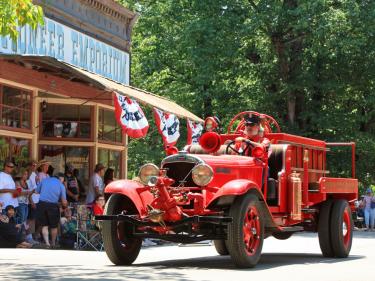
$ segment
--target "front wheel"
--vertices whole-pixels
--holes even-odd
[[[258,198],[253,194],[249,193],[237,198],[232,205],[230,209],[229,216],[233,217],[233,222],[228,227],[228,239],[226,245],[233,261],[237,267],[244,268],[250,268],[255,266],[258,262],[260,258],[264,239],[264,222],[261,213],[260,204]]]
[[[129,265],[133,263],[137,257],[140,251],[142,243],[142,239],[133,237],[131,233],[132,229],[132,226],[124,222],[114,221],[103,221],[102,228],[102,232],[104,247],[108,258],[116,265]],[[104,212],[105,215],[116,215],[121,214],[124,210],[128,214],[137,214],[137,211],[132,202],[125,196],[118,194],[112,194],[106,204]]]

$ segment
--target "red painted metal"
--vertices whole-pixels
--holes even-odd
[[[344,245],[346,249],[348,248],[351,240],[352,231],[351,230],[351,220],[350,218],[351,214],[348,210],[348,208],[345,208],[343,215],[343,235]]]
[[[255,254],[260,245],[261,240],[260,239],[261,226],[259,218],[259,213],[256,207],[257,206],[249,206],[244,219],[243,226],[244,241],[246,252],[249,256],[251,256]]]
[[[308,196],[309,196],[308,192],[309,176],[308,168],[309,162],[309,152],[306,148],[304,151],[303,164],[303,199],[302,201],[304,206],[308,206],[309,204],[309,200]]]
[[[278,148],[278,158],[273,158],[272,169],[279,169],[273,172],[276,182],[277,200],[271,202],[272,198],[267,198],[269,189],[267,176],[270,163],[258,156],[261,152],[253,151],[252,156],[228,155],[223,154],[221,144],[234,140],[240,135],[237,128],[237,133],[231,133],[235,120],[239,120],[246,114],[255,112],[246,111],[238,114],[233,118],[228,128],[228,134],[219,134],[211,132],[205,134],[201,146],[207,150],[216,153],[197,154],[204,153],[204,149],[198,150],[196,155],[180,153],[170,156],[177,162],[199,161],[192,164],[204,163],[212,168],[213,178],[207,186],[185,186],[185,184],[175,184],[167,178],[166,171],[159,176],[156,185],[152,187],[144,186],[140,182],[123,180],[111,183],[106,189],[106,193],[121,193],[133,201],[142,219],[147,220],[149,213],[149,206],[163,213],[163,221],[170,222],[175,222],[187,216],[215,214],[220,214],[221,208],[227,209],[235,197],[251,192],[256,193],[265,208],[263,215],[268,215],[267,223],[272,225],[275,229],[302,223],[306,220],[316,222],[316,215],[321,203],[329,198],[348,200],[351,209],[358,194],[358,180],[354,179],[355,171],[355,143],[328,143],[318,140],[279,132],[279,127],[272,117],[265,115],[278,132],[274,133],[269,133],[265,136]],[[353,178],[333,178],[327,177],[325,169],[327,146],[352,146],[352,167]],[[160,233],[166,233],[166,227],[153,228]],[[246,242],[250,248],[255,247],[251,242]],[[250,241],[249,232],[244,239]],[[275,164],[276,159],[281,162]],[[297,180],[295,173],[299,174]]]
[[[146,187],[141,183],[136,181],[128,180],[117,180],[119,181],[114,181],[107,185],[105,189],[105,194],[110,194],[115,193],[124,195],[130,199],[137,209],[139,214],[143,216],[147,215],[147,204],[153,201],[153,196],[149,191],[150,187]]]

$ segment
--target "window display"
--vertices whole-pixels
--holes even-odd
[[[42,119],[42,137],[69,138],[80,138],[87,139],[91,138],[91,106],[70,105],[60,104],[49,104],[44,103],[44,105],[41,105]]]
[[[30,145],[31,141],[26,139],[13,138],[13,137],[0,136],[0,170],[2,170],[5,159],[9,158],[13,160],[18,167],[25,167],[30,160]]]
[[[11,128],[31,129],[31,102],[32,94],[31,92],[8,86],[0,85],[0,126],[13,127]]]
[[[122,152],[113,150],[105,149],[98,149],[98,162],[104,164],[105,167],[114,169],[114,178],[120,179],[121,177],[121,166],[122,160],[121,153]]]

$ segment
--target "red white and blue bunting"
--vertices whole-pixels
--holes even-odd
[[[154,115],[156,124],[159,132],[162,136],[165,148],[166,147],[175,145],[180,135],[179,130],[179,125],[180,123],[178,118],[173,114],[166,113],[161,110],[154,108]]]
[[[116,93],[114,96],[115,114],[117,121],[121,126],[124,134],[126,134],[130,137],[135,138],[140,138],[146,136],[149,126],[148,122],[141,108],[136,100],[127,97]]]
[[[199,139],[202,133],[203,129],[203,128],[202,124],[187,119],[187,144],[189,145],[193,144],[197,144],[199,143]]]

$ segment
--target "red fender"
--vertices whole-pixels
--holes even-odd
[[[105,191],[107,195],[114,193],[121,194],[129,198],[133,203],[141,216],[147,215],[147,204],[149,204],[154,200],[153,195],[149,192],[148,188],[143,185],[143,184],[136,181],[130,180],[118,180],[112,182],[106,186]]]
[[[259,191],[259,187],[258,184],[253,181],[249,180],[241,179],[236,179],[238,180],[233,180],[228,182],[221,187],[215,194],[211,201],[207,204],[207,208],[209,208],[210,203],[211,204],[220,197],[230,195],[241,195],[246,193],[251,189],[255,189]]]

